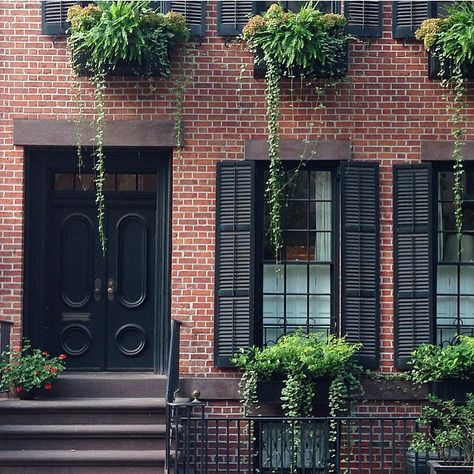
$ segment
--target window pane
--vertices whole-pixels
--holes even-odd
[[[474,296],[460,296],[460,324],[463,326],[467,326],[471,327],[474,326]]]
[[[307,229],[307,219],[308,203],[299,201],[290,201],[287,205],[285,215],[286,213],[286,229]]]
[[[321,231],[330,231],[332,228],[332,214],[331,210],[332,206],[330,202],[314,202],[310,204],[310,228],[315,229]]]
[[[443,203],[438,205],[439,210],[441,213],[441,218],[438,222],[438,231],[451,231],[456,230],[455,224],[454,213],[454,203]]]
[[[459,249],[458,240],[456,234],[438,234],[438,260],[441,262],[455,262],[459,260],[458,247]]]
[[[464,262],[470,262],[474,261],[474,235],[464,234],[461,238],[461,249],[460,260]]]
[[[437,324],[444,326],[457,326],[457,296],[437,296]]]
[[[55,178],[54,189],[57,191],[63,191],[67,190],[69,191],[74,190],[74,174],[72,173],[57,173],[56,175],[55,173]]]
[[[286,280],[287,284],[286,293],[307,293],[307,265],[286,265]]]
[[[452,172],[438,172],[438,199],[444,201],[453,201],[454,199],[453,187],[454,183],[454,176]]]
[[[463,231],[473,231],[474,229],[474,203],[472,202],[463,202],[462,208],[463,216],[463,225],[462,227]]]
[[[474,294],[474,266],[461,266],[460,271],[460,290],[461,294]]]
[[[331,201],[331,173],[328,171],[321,171],[317,172],[312,172],[310,175],[310,199],[323,200]]]
[[[138,175],[138,190],[140,191],[144,191],[151,192],[156,191],[157,187],[157,179],[156,175],[152,174],[146,174],[144,175]]]
[[[308,257],[307,256],[307,232],[291,232],[289,231],[285,233],[286,239],[286,260],[295,260],[306,261]]]
[[[282,265],[278,266],[274,264],[265,264],[263,270],[263,293],[277,293],[282,294],[284,291],[284,269]]]
[[[331,232],[310,232],[310,260],[317,261],[331,261]]]
[[[330,294],[331,287],[330,276],[330,265],[310,265],[309,270],[309,277],[310,275],[309,283],[310,287],[309,288],[309,293],[315,293]]]
[[[288,191],[288,199],[308,199],[308,189],[309,183],[308,181],[309,175],[308,171],[300,170],[296,173],[290,172],[287,175],[289,180]]]
[[[284,296],[274,296],[264,295],[263,302],[263,325],[271,324],[271,325],[284,323]]]
[[[457,328],[450,326],[446,327],[442,326],[438,326],[437,331],[436,340],[438,345],[442,346],[446,346],[451,344],[455,338],[457,334]]]
[[[91,191],[95,189],[94,179],[94,175],[92,174],[86,174],[82,173],[81,175],[76,175],[76,190]]]
[[[284,330],[283,327],[274,327],[268,326],[270,327],[264,327],[263,330],[263,344],[264,346],[271,345],[277,342],[280,337],[284,334]]]
[[[329,327],[330,325],[331,314],[330,301],[330,296],[310,296],[310,302],[309,300],[310,307],[309,312],[310,324]]]
[[[457,266],[438,265],[437,270],[437,294],[452,294],[456,295],[458,290],[457,273]]]
[[[307,296],[286,296],[286,314],[287,324],[299,327],[300,326],[305,326],[307,323]]]
[[[117,191],[135,191],[136,189],[136,175],[134,174],[118,174],[117,177]]]

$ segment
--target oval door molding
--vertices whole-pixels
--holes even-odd
[[[94,230],[92,220],[86,215],[81,213],[77,213],[69,216],[61,222],[60,227],[59,257],[61,262],[59,266],[61,270],[60,279],[60,292],[63,302],[68,306],[72,308],[79,308],[87,304],[92,297],[92,284],[93,280],[92,269],[92,261],[93,257],[91,252],[93,235]],[[89,243],[84,244],[88,239]]]
[[[147,288],[147,263],[148,230],[146,221],[141,215],[131,213],[124,215],[116,224],[117,242],[116,267],[117,270],[116,281],[116,295],[119,302],[126,308],[137,308],[145,301]]]
[[[122,354],[130,357],[132,356],[136,356],[142,352],[146,345],[146,335],[144,329],[140,326],[136,324],[127,324],[118,329],[115,335],[115,341],[118,349]]]
[[[92,339],[92,334],[86,326],[79,324],[72,324],[65,327],[60,334],[60,343],[62,348],[65,353],[71,356],[78,356],[82,355],[88,351],[90,347]]]

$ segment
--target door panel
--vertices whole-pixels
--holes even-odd
[[[108,228],[109,240],[107,256],[108,277],[107,314],[107,342],[106,365],[109,370],[124,369],[146,370],[153,367],[154,351],[154,321],[155,303],[152,290],[155,278],[155,212],[153,201],[146,202],[143,198],[140,203],[141,208],[128,207],[124,210],[113,202],[108,212]]]
[[[95,209],[92,203],[71,207],[70,201],[54,200],[52,226],[49,242],[49,295],[47,309],[48,348],[54,354],[64,352],[69,354],[68,367],[85,370],[103,370],[105,351],[102,341],[104,337],[104,320],[105,302],[103,297],[95,291],[98,281],[105,277],[99,261],[97,251],[98,244],[96,236]]]

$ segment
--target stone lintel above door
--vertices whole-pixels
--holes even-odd
[[[105,147],[135,147],[168,148],[176,146],[176,139],[173,120],[123,120],[119,121],[106,121],[105,128]],[[28,146],[75,146],[77,142],[76,124],[69,120],[41,120],[15,119],[13,125],[13,137],[15,145]],[[82,146],[93,146],[94,128],[87,120],[82,127]]]

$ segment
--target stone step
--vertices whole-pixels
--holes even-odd
[[[11,451],[16,450],[88,450],[92,449],[115,450],[164,450],[166,446],[166,426],[149,424],[141,425],[120,425],[112,424],[106,425],[0,425],[0,451],[5,450]]]
[[[166,376],[152,373],[106,372],[86,372],[82,373],[66,372],[55,381],[53,387],[53,393],[56,398],[140,398],[163,397],[165,393],[166,383]]]
[[[14,399],[0,400],[0,419],[2,424],[12,425],[21,424],[34,425],[44,424],[49,425],[56,424],[63,425],[67,421],[68,425],[85,424],[165,424],[166,405],[163,398],[92,398],[33,400],[18,400]]]
[[[72,450],[57,451],[51,450],[28,450],[24,451],[0,451],[0,473],[5,474],[104,474],[124,473],[131,474],[163,474],[165,452],[161,450],[80,450],[76,451]]]

